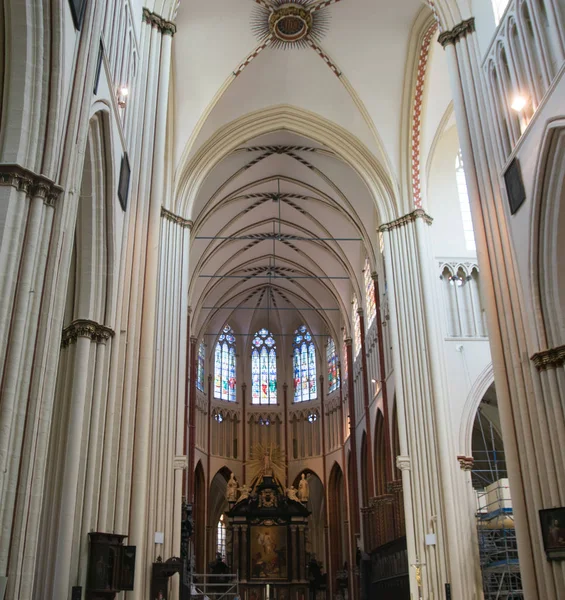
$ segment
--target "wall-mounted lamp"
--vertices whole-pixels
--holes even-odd
[[[523,110],[526,106],[528,102],[528,101],[527,97],[519,94],[514,97],[514,98],[511,104],[511,108],[515,111],[519,113],[523,111]]]
[[[125,108],[128,95],[129,95],[129,91],[128,87],[124,86],[118,88],[118,94],[117,98],[118,106],[121,108]]]

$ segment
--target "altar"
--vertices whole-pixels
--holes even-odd
[[[229,538],[228,559],[234,572],[239,573],[240,593],[243,600],[308,600],[309,593],[306,546],[309,511],[307,507],[307,486],[302,488],[301,492],[293,487],[285,488],[281,481],[284,476],[277,461],[277,449],[261,449],[254,452],[256,458],[250,462],[255,465],[250,486],[236,487],[239,494],[235,494],[234,478],[228,486],[228,500],[230,508],[227,512]]]

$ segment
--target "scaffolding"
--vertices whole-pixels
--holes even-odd
[[[477,526],[484,595],[484,600],[520,600],[524,598],[518,558],[518,552],[512,507],[503,449],[496,443],[494,430],[491,421],[481,419],[480,410],[477,422],[484,443],[483,450],[474,452],[473,484],[477,493]]]

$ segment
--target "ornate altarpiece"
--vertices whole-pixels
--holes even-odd
[[[261,474],[253,480],[249,494],[235,502],[230,502],[230,509],[227,513],[232,547],[227,549],[233,572],[239,572],[240,589],[243,600],[308,600],[307,558],[306,551],[307,523],[310,512],[302,502],[289,496],[295,496],[292,492],[288,493],[271,470],[270,475]]]

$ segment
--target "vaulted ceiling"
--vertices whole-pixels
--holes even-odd
[[[350,332],[352,294],[361,295],[365,257],[370,256],[371,270],[379,269],[378,202],[358,173],[331,149],[307,136],[281,129],[249,139],[219,157],[192,198],[189,301],[196,333],[219,332],[227,321],[239,332],[250,332],[267,325],[274,333],[290,333],[304,322],[315,335],[341,337],[341,328]],[[282,8],[277,0],[215,0],[207,2],[182,0],[176,21],[178,29],[174,39],[174,128],[172,145],[177,185],[186,175],[187,166],[221,129],[255,111],[276,106],[291,106],[315,114],[347,131],[379,166],[391,194],[400,196],[403,162],[401,154],[405,132],[406,64],[412,29],[420,11],[427,11],[420,0],[344,0],[328,3],[304,0],[289,4],[309,11],[324,3],[327,30],[305,47],[277,48],[271,43],[264,47],[252,28],[258,5],[264,5],[263,14]],[[297,20],[287,22],[290,35],[301,28]]]

